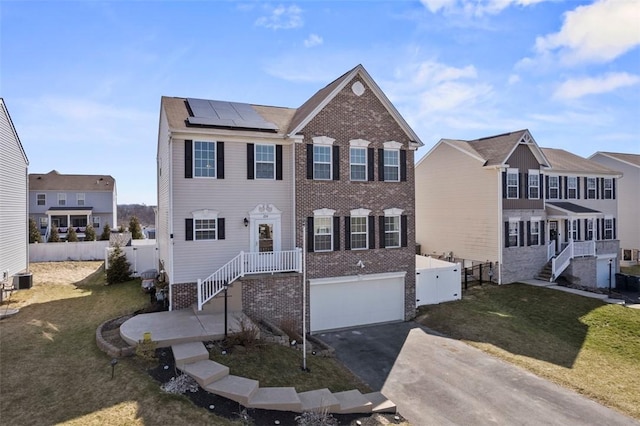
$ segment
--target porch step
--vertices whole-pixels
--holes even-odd
[[[229,369],[228,367],[213,361],[206,359],[208,360],[202,360],[184,365],[181,370],[195,379],[198,384],[203,388],[209,384],[225,377],[229,374]]]
[[[248,407],[253,408],[267,409],[271,410],[301,412],[302,404],[294,387],[267,387],[257,389],[255,393],[251,396]]]
[[[326,388],[300,393],[298,395],[302,404],[302,411],[325,410],[330,413],[337,413],[340,409],[340,403],[336,397]]]
[[[553,281],[553,277],[552,264],[551,260],[547,262],[543,268],[534,278],[540,280],[544,281],[551,282]]]
[[[209,360],[209,353],[208,351],[202,342],[188,342],[186,343],[175,344],[171,346],[174,356],[176,367],[183,370],[186,364],[193,363],[202,360]]]
[[[232,375],[227,375],[227,376],[204,387],[206,391],[219,395],[237,402],[247,407],[250,399],[258,389],[259,385],[259,381]]]
[[[338,413],[342,414],[363,413],[371,412],[373,403],[366,398],[357,390],[352,390],[335,393],[332,395],[340,402],[340,408]]]
[[[375,413],[396,413],[397,408],[395,404],[390,400],[385,397],[381,392],[374,392],[362,395],[372,403],[371,411]]]

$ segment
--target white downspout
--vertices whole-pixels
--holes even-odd
[[[502,172],[501,168],[496,168],[497,172],[498,188],[497,212],[498,212],[497,216],[498,224],[497,228],[499,237],[497,242],[498,250],[498,285],[502,284],[503,251],[504,239],[505,238],[503,234],[504,229],[503,222],[503,203]]]
[[[296,210],[296,152],[296,143],[295,140],[292,144],[292,159],[291,163],[292,169],[292,179],[291,183],[292,187],[292,218],[293,240],[293,249],[295,249],[297,245],[297,241]]]
[[[167,152],[167,161],[169,168],[169,192],[168,196],[169,200],[168,222],[169,230],[169,241],[168,243],[169,257],[169,311],[172,311],[172,288],[174,281],[174,260],[173,237],[173,171],[172,138],[171,133],[169,133]]]

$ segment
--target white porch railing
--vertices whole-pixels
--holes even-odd
[[[551,260],[555,255],[555,241],[553,240],[551,241],[550,241],[547,247],[547,261]]]
[[[198,297],[198,310],[202,310],[203,305],[225,289],[225,283],[227,286],[237,279],[250,274],[292,272],[302,272],[302,250],[298,248],[290,251],[270,252],[252,252],[246,253],[243,251],[205,279],[198,279],[197,283]]]
[[[552,260],[552,279],[556,279],[569,265],[572,259],[576,257],[592,256],[596,255],[595,241],[569,241],[565,249]]]

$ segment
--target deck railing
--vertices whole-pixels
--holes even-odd
[[[203,305],[221,292],[227,286],[236,280],[246,275],[252,274],[290,272],[302,272],[302,253],[300,248],[294,250],[274,252],[252,252],[246,253],[242,251],[236,256],[208,277],[204,279],[198,279],[197,285],[198,293],[198,310],[202,310]]]
[[[569,241],[566,246],[562,251],[562,252],[552,259],[552,279],[556,279],[569,265],[572,259],[576,257],[592,256],[596,255],[595,241]]]

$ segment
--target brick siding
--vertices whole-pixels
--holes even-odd
[[[302,314],[302,274],[294,273],[263,275],[246,276],[241,279],[242,285],[242,300],[243,312],[254,320],[267,320],[280,327],[284,320],[294,326],[301,332],[302,328],[301,322]]]
[[[179,283],[171,285],[171,293],[172,301],[171,305],[173,310],[183,309],[191,306],[197,302],[197,283]]]

